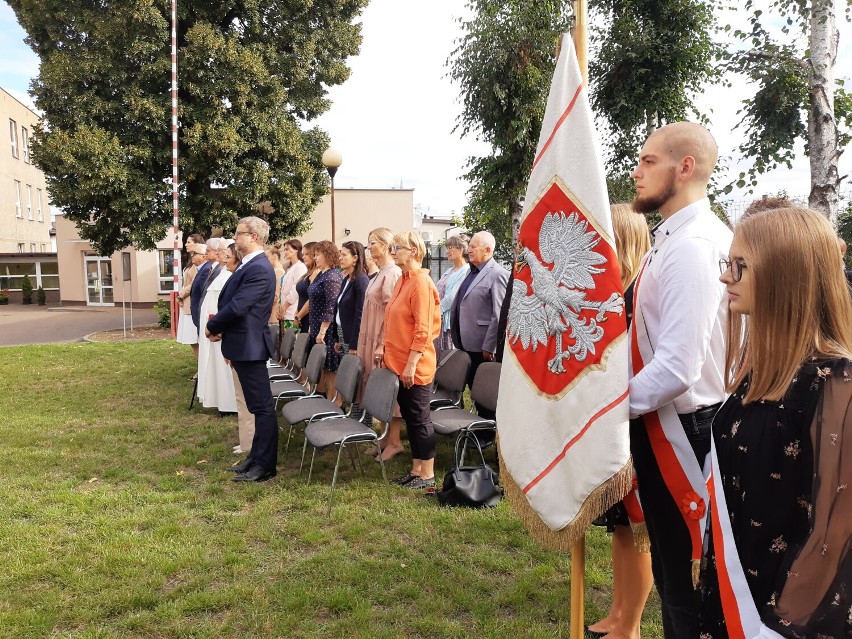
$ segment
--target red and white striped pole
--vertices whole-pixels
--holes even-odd
[[[172,167],[173,232],[174,236],[173,257],[173,290],[171,307],[172,311],[172,334],[176,335],[178,315],[178,305],[177,298],[180,285],[180,252],[179,209],[178,154],[178,94],[177,61],[177,0],[171,0],[171,60],[172,66],[171,89]]]

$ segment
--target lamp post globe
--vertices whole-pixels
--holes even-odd
[[[330,177],[331,183],[331,241],[335,242],[336,231],[335,224],[334,178],[338,168],[342,163],[342,154],[337,149],[329,148],[322,154],[322,163],[326,168]]]

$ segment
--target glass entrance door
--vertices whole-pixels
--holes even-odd
[[[88,305],[96,306],[105,305],[113,306],[113,290],[112,269],[111,260],[107,258],[92,256],[86,256],[85,261],[87,296],[87,301]]]

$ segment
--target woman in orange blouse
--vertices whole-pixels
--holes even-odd
[[[385,337],[383,346],[377,349],[377,363],[389,369],[400,377],[398,403],[402,417],[405,421],[412,454],[412,467],[409,473],[394,481],[412,489],[433,489],[435,485],[434,468],[435,440],[429,407],[430,392],[436,369],[436,354],[433,342],[440,332],[440,304],[437,290],[427,270],[420,266],[427,250],[419,235],[410,231],[395,235],[391,253],[402,272],[385,312]]]

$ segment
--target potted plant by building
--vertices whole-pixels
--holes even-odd
[[[36,293],[38,305],[42,306],[46,306],[46,294],[42,286],[39,286]]]
[[[9,301],[9,289],[7,288],[3,288],[5,289],[0,290],[0,305],[8,305]]]
[[[25,274],[22,279],[21,287],[22,295],[22,303],[26,305],[27,304],[32,304],[32,297],[33,289],[31,281],[27,274]]]

